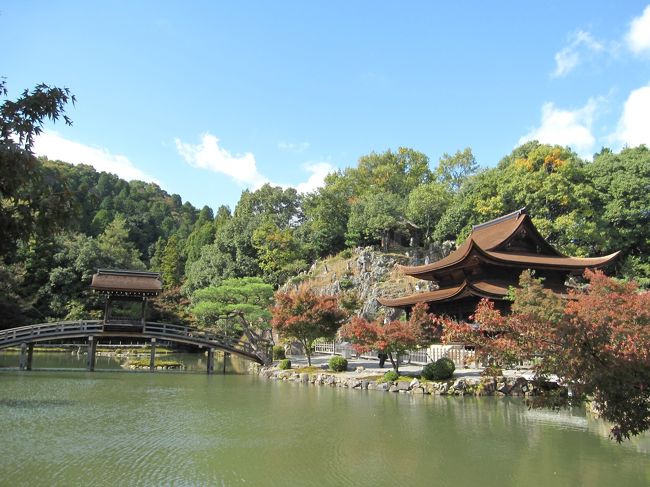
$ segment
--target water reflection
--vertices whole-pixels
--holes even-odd
[[[607,426],[577,410],[555,413],[529,410],[517,399],[414,396],[266,381],[254,376],[230,374],[209,376],[204,373],[144,373],[32,372],[0,371],[0,415],[3,435],[0,444],[1,485],[241,485],[388,485],[575,486],[646,486],[650,484],[650,455],[635,442],[620,446],[606,438]],[[647,447],[648,435],[640,439]]]

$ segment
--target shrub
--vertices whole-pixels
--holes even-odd
[[[284,347],[280,345],[275,345],[272,350],[273,358],[273,360],[281,360],[286,358]]]
[[[328,364],[331,371],[339,372],[346,371],[348,366],[348,361],[344,357],[338,356],[334,356],[330,358]]]
[[[393,370],[391,370],[387,372],[383,375],[384,382],[393,382],[398,380],[399,378],[399,374]]]
[[[291,369],[291,367],[292,365],[290,360],[288,359],[284,359],[280,361],[278,367],[282,370],[286,370]]]
[[[455,366],[452,360],[446,357],[444,357],[434,362],[425,365],[421,373],[422,377],[428,380],[443,380],[451,378],[455,369]]]
[[[339,254],[342,258],[347,259],[351,258],[353,256],[353,252],[352,249],[345,249]]]
[[[342,290],[345,290],[350,289],[354,287],[354,284],[352,280],[348,278],[344,278],[339,281],[339,285]]]

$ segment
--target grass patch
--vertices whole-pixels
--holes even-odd
[[[293,370],[298,373],[302,373],[315,374],[323,372],[332,373],[334,373],[333,372],[329,370],[321,369],[320,367],[312,366],[304,366],[306,367],[302,367],[294,369]]]

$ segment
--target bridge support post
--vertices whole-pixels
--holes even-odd
[[[26,370],[30,371],[32,370],[33,356],[34,347],[34,343],[30,343],[28,346],[27,351],[27,357]]]
[[[213,373],[214,369],[214,349],[212,348],[208,348],[207,355],[207,374],[210,375]]]
[[[151,347],[150,358],[150,367],[149,365],[150,372],[154,372],[155,370],[155,362],[156,342],[156,338],[154,337],[155,338],[151,338],[150,347]]]
[[[27,366],[27,346],[26,342],[21,344],[21,349],[19,361],[19,368],[22,372],[22,370],[26,370]]]
[[[95,371],[95,366],[96,352],[97,342],[93,336],[88,336],[88,346],[87,369],[89,371]]]
[[[226,368],[227,356],[228,358],[230,354],[228,352],[224,352],[223,355],[223,363],[222,372],[225,376],[226,372]]]

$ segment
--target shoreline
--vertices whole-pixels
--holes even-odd
[[[256,374],[267,380],[296,382],[308,385],[334,387],[418,395],[462,396],[479,396],[528,397],[538,395],[553,389],[567,389],[555,382],[534,383],[530,371],[504,371],[504,375],[495,377],[480,375],[481,369],[457,369],[450,379],[438,381],[420,379],[421,366],[409,365],[400,367],[400,379],[393,381],[384,381],[382,375],[393,368],[379,368],[376,362],[350,360],[347,372],[334,372],[325,368],[329,356],[312,357],[312,369],[306,370],[306,360],[300,357],[291,357],[292,369],[282,370],[276,366],[256,367]]]

